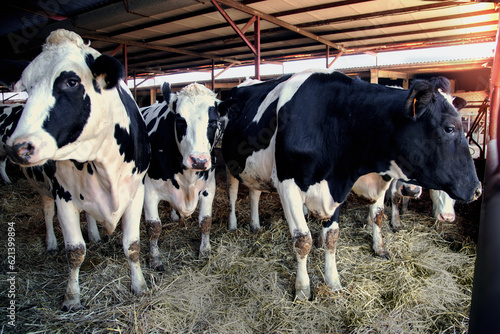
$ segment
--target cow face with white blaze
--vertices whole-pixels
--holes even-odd
[[[170,102],[170,108],[175,114],[175,131],[177,144],[183,159],[182,163],[185,168],[202,171],[211,169],[211,151],[214,143],[218,122],[217,101],[213,92],[202,85],[194,83],[187,86],[173,96]]]
[[[107,134],[103,131],[109,124],[110,101],[116,101],[108,95],[115,93],[106,89],[116,87],[119,78],[123,76],[123,67],[114,58],[100,54],[83,43],[82,39],[77,35],[68,37],[61,33],[55,32],[48,37],[41,56],[35,58],[25,70],[15,88],[27,92],[29,96],[18,126],[7,143],[11,158],[17,163],[26,166],[41,165],[49,159],[55,160],[72,159],[83,162],[94,159],[92,147],[99,147]]]

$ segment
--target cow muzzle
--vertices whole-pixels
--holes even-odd
[[[203,171],[207,170],[211,168],[211,158],[210,154],[194,154],[189,156],[187,163],[187,167],[190,168],[194,170]]]
[[[16,143],[10,146],[5,146],[7,153],[13,162],[22,165],[30,165],[31,158],[35,151],[35,146],[30,142],[23,142],[19,143]]]

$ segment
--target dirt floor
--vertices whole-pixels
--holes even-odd
[[[321,223],[312,219],[309,225],[315,241],[308,263],[313,299],[307,302],[294,302],[295,260],[290,236],[277,193],[263,194],[260,209],[262,229],[256,233],[250,232],[248,191],[241,186],[237,204],[238,230],[227,232],[228,205],[223,171],[217,173],[218,191],[214,205],[214,219],[211,235],[212,254],[209,259],[198,260],[200,236],[195,215],[184,224],[171,221],[168,203],[161,203],[163,228],[159,247],[166,267],[166,272],[154,272],[147,264],[148,243],[144,227],[141,236],[141,264],[149,290],[144,296],[136,297],[130,291],[129,269],[121,245],[120,229],[99,244],[87,243],[87,256],[81,268],[80,281],[83,310],[63,313],[60,309],[69,271],[60,228],[56,223],[59,251],[51,257],[45,253],[45,229],[39,197],[15,167],[9,164],[8,172],[14,185],[0,184],[0,310],[0,333],[467,333],[478,228],[480,202],[456,205],[457,219],[454,223],[437,222],[431,217],[432,205],[426,191],[420,199],[410,202],[409,212],[402,216],[405,230],[395,233],[385,226],[383,232],[389,259],[375,257],[371,247],[371,232],[364,228],[368,207],[351,195],[343,208],[340,219],[341,236],[337,250],[337,261],[343,291],[333,293],[326,288],[323,278],[324,252],[319,241]],[[15,268],[9,268],[8,234],[9,226],[15,229]],[[12,299],[15,303],[15,327],[9,326],[8,308]],[[86,238],[86,223],[82,222],[82,230]],[[390,209],[386,207],[386,215],[390,217]]]

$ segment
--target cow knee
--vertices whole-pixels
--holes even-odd
[[[331,229],[327,231],[325,236],[324,237],[324,246],[327,251],[331,252],[335,252],[336,250],[337,243],[339,238],[339,228],[334,228],[336,229]]]
[[[212,224],[212,217],[210,216],[205,216],[200,223],[200,226],[202,234],[207,235],[211,232],[210,231]]]
[[[309,253],[311,249],[312,245],[312,239],[309,233],[306,233],[306,234],[294,236],[294,247],[295,251],[300,258],[305,258]]]
[[[147,233],[150,241],[153,240],[158,240],[160,236],[162,228],[161,223],[160,221],[147,221],[146,224]]]
[[[138,241],[136,241],[129,245],[126,255],[129,261],[136,263],[139,262],[140,252],[140,245]]]
[[[68,246],[66,248],[68,261],[71,269],[74,269],[79,268],[83,261],[85,257],[86,251],[85,245],[83,244],[78,244],[80,245]]]

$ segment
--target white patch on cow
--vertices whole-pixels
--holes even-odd
[[[250,86],[264,82],[260,80],[247,78],[246,80],[238,85],[236,86],[239,87],[243,87]]]
[[[455,108],[453,104],[453,96],[451,96],[451,95],[444,92],[439,88],[438,91],[450,104],[455,110]]]
[[[400,179],[404,181],[409,181],[410,179],[406,176],[402,170],[396,163],[394,160],[391,160],[390,163],[391,165],[388,171],[382,172],[378,174],[383,175],[387,175],[393,178],[394,179]]]
[[[435,190],[431,189],[429,192],[433,205],[433,215],[436,219],[444,221],[455,221],[455,212],[454,208],[455,200],[450,197],[445,191],[439,190]]]
[[[258,123],[265,112],[269,106],[271,104],[277,99],[280,97],[281,91],[285,85],[288,81],[284,81],[276,86],[273,90],[266,95],[266,97],[259,106],[257,113],[252,121]]]
[[[247,187],[258,190],[268,192],[272,190],[271,187],[272,186],[271,179],[274,161],[275,144],[275,136],[272,137],[269,147],[263,150],[255,151],[247,158],[244,169],[240,176],[243,182]]]
[[[314,214],[318,219],[329,219],[334,213],[336,209],[340,203],[335,202],[330,192],[327,180],[323,180],[310,186],[305,193],[303,193],[304,202],[308,210]]]

